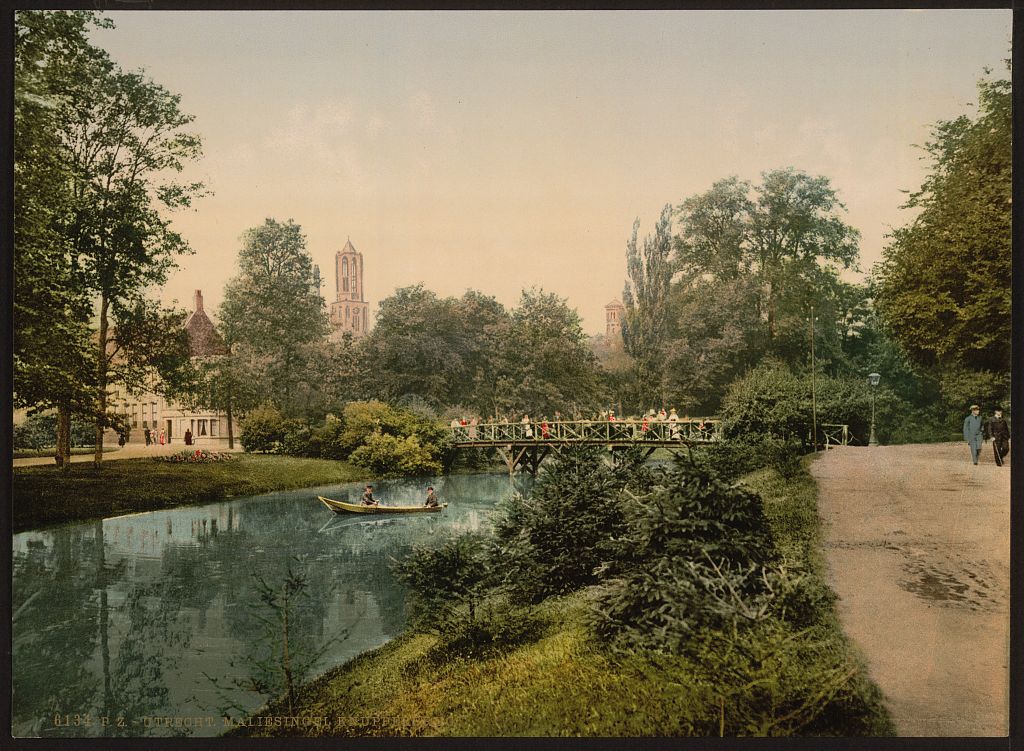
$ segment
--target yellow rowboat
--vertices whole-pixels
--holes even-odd
[[[329,499],[318,495],[319,500],[332,511],[336,513],[376,514],[389,513],[412,513],[439,512],[449,504],[445,503],[436,506],[426,506],[422,505],[408,506],[388,506],[382,505],[368,506]]]

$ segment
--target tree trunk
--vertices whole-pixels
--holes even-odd
[[[71,414],[70,406],[65,402],[61,401],[58,405],[58,414],[55,463],[65,472],[70,471],[70,436]]]
[[[99,330],[99,348],[97,370],[97,379],[98,399],[96,417],[94,466],[99,469],[102,465],[103,442],[106,418],[107,398],[107,344],[109,327],[108,316],[109,302],[105,294],[101,299]]]
[[[229,444],[229,449],[234,449],[233,419],[231,398],[229,389],[226,407],[227,424]]]

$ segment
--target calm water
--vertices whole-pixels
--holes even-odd
[[[132,515],[18,534],[14,538],[14,616],[13,735],[22,737],[216,735],[224,731],[223,714],[238,718],[260,707],[267,698],[237,685],[250,683],[271,648],[279,649],[279,618],[259,599],[259,580],[280,591],[289,566],[308,575],[308,597],[300,598],[290,622],[292,648],[310,654],[327,645],[311,672],[316,674],[390,640],[405,627],[405,590],[390,566],[416,545],[442,539],[447,533],[486,529],[495,503],[516,489],[505,474],[375,482],[375,496],[387,503],[421,499],[429,483],[449,507],[437,515],[343,517],[332,514],[315,499],[317,494],[355,502],[363,491],[360,483],[273,494],[166,511]]]

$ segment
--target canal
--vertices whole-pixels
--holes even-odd
[[[306,577],[305,591],[294,602],[289,624],[292,661],[307,660],[311,666],[307,679],[389,641],[404,629],[406,591],[392,568],[414,546],[442,540],[447,534],[488,529],[496,503],[529,481],[500,474],[375,481],[374,494],[384,503],[420,502],[431,483],[448,507],[440,513],[397,516],[335,516],[316,500],[317,494],[357,502],[363,483],[307,489],[67,525],[13,536],[13,735],[19,737],[138,736],[213,736],[225,731],[224,714],[238,719],[262,706],[268,697],[253,688],[279,668],[281,613],[261,598],[261,582],[280,593],[289,570]]]

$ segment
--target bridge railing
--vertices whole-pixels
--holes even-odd
[[[517,423],[485,423],[447,428],[457,443],[520,443],[525,441],[594,442],[612,443],[654,441],[669,442],[673,441],[702,442],[714,441],[720,439],[720,419],[685,418],[677,421],[661,420],[648,421],[646,425],[640,420],[592,421],[588,420]]]
[[[820,424],[824,440],[824,449],[827,450],[838,445],[848,445],[849,441],[849,428],[847,424]]]

